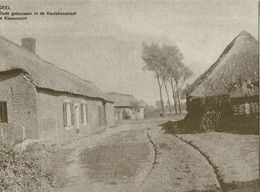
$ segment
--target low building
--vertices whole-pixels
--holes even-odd
[[[206,128],[220,129],[240,129],[245,131],[258,130],[259,106],[259,84],[258,41],[247,32],[241,32],[226,48],[221,55],[218,60],[191,85],[187,93],[187,106],[189,117],[194,117],[193,119],[199,119],[198,123]]]
[[[11,138],[18,140],[22,140],[26,138],[35,139],[46,139],[50,138],[61,139],[65,138],[77,133],[92,134],[101,130],[108,126],[113,126],[115,122],[113,102],[99,89],[91,82],[82,79],[73,74],[61,69],[37,56],[35,53],[36,40],[31,38],[22,39],[22,47],[2,37],[0,37],[0,125],[0,135],[3,140]]]
[[[111,98],[112,101],[114,101],[115,113],[115,118],[117,121],[125,119],[143,119],[144,117],[144,107],[142,103],[143,102],[138,101],[134,96],[128,94],[124,94],[112,92],[108,93],[107,94],[110,99]]]

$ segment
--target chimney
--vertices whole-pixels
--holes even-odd
[[[36,47],[36,39],[32,38],[22,38],[21,41],[21,46],[26,49],[33,53],[35,53]]]

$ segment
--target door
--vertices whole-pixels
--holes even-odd
[[[78,133],[80,126],[80,108],[78,104],[76,104],[75,107],[75,119],[76,129]]]

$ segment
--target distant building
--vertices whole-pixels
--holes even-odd
[[[35,54],[35,47],[36,43],[35,39],[30,38],[22,39],[22,47],[2,37],[0,37],[0,125],[0,135],[2,139],[15,138],[13,139],[21,140],[26,138],[37,139],[49,138],[62,139],[76,133],[92,134],[108,126],[113,126],[115,122],[113,102],[100,90],[91,82],[82,79],[73,74],[61,69],[50,63],[42,59]]]
[[[137,100],[134,96],[128,94],[114,93],[116,92],[114,92],[107,93],[107,95],[113,102],[114,100],[115,114],[115,118],[116,120],[129,119],[143,119],[144,117],[144,107],[141,102]],[[138,103],[139,105],[138,109],[136,109],[133,107],[133,103]]]
[[[247,32],[241,32],[226,48],[221,55],[218,60],[191,85],[187,93],[187,107],[189,116],[192,116],[199,120],[198,123],[206,124],[219,127],[221,129],[225,127],[229,129],[250,129],[258,130],[259,106],[259,78],[258,47],[258,41]]]

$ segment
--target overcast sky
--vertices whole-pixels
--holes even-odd
[[[37,11],[68,11],[77,12],[77,16],[41,16],[29,17],[27,21],[0,21],[1,35],[19,44],[22,37],[34,37],[37,41],[36,53],[42,58],[85,79],[90,80],[105,92],[116,92],[132,94],[136,97],[153,105],[159,98],[158,86],[152,73],[142,71],[144,64],[141,58],[141,42],[176,44],[184,55],[184,61],[194,72],[193,80],[210,66],[216,60],[223,50],[243,29],[258,39],[258,0],[208,0],[202,1],[198,0],[144,1],[48,1],[16,1],[12,0],[6,2],[14,12]]]

